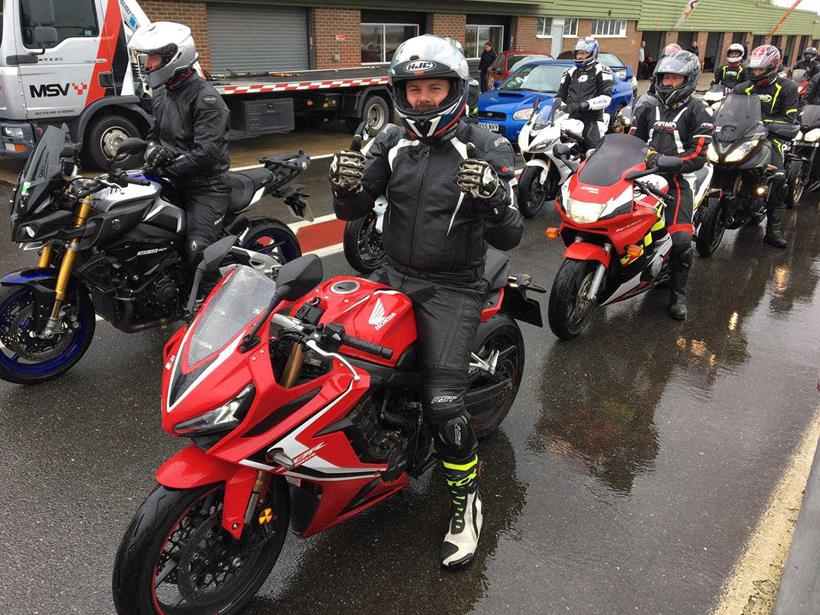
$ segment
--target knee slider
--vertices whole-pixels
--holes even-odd
[[[691,249],[692,239],[688,233],[680,231],[671,234],[672,244],[672,251],[676,254],[682,254]]]
[[[473,454],[478,446],[474,432],[465,413],[463,413],[441,423],[435,424],[437,450],[443,455],[459,459],[463,459]]]

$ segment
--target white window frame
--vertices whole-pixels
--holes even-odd
[[[536,38],[543,39],[547,39],[552,38],[551,31],[552,26],[556,18],[545,16],[539,16],[536,26]],[[578,18],[563,18],[563,38],[577,38],[578,28]],[[543,30],[538,27],[541,25],[541,20],[549,20],[549,27],[546,28],[546,34],[542,34]],[[570,32],[567,31],[568,26],[575,26],[570,28]]]
[[[479,45],[478,36],[479,29],[483,27],[494,28],[501,28],[501,46],[503,46],[504,36],[504,26],[501,24],[466,24],[465,35],[469,30],[471,28],[475,28],[476,48],[478,55],[471,57],[465,57],[469,60],[476,60],[481,58],[481,52],[483,49],[483,45]],[[500,54],[503,49],[499,49],[495,51]],[[467,42],[465,39],[465,50],[467,46]],[[465,54],[466,56],[466,49]]]
[[[594,19],[592,25],[592,36],[599,38],[625,38],[627,35],[628,26],[627,25],[627,20],[611,19]],[[607,23],[606,31],[611,31],[614,24],[620,24],[619,33],[615,34],[608,33],[604,34],[596,32],[596,26],[600,23]]]
[[[419,30],[419,25],[411,23],[397,23],[375,22],[360,23],[360,28],[366,26],[382,26],[382,51],[383,57],[386,50],[386,26],[416,27],[416,36],[418,36]],[[361,66],[372,66],[389,64],[391,59],[386,59],[378,62],[362,62]]]

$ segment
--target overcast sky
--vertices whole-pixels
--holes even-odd
[[[805,10],[811,10],[820,13],[820,0],[803,0],[797,8]],[[793,4],[794,0],[774,0],[774,3],[778,5],[787,7]]]

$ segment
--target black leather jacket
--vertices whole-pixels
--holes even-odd
[[[431,274],[463,274],[467,277],[478,278],[483,267],[488,243],[497,249],[508,250],[518,245],[523,231],[522,217],[512,203],[512,190],[508,184],[514,175],[514,153],[509,141],[478,126],[461,121],[450,137],[429,143],[410,138],[399,126],[389,125],[364,149],[367,159],[362,191],[352,195],[334,195],[333,203],[336,214],[341,220],[354,220],[369,214],[378,196],[385,195],[389,203],[384,221],[383,242],[388,260],[412,275],[416,272]],[[466,144],[472,142],[476,148],[476,157],[492,164],[503,184],[489,202],[500,213],[496,219],[485,218],[476,209],[473,197],[462,193],[456,183],[456,176],[460,163],[467,157]]]
[[[604,111],[611,102],[613,83],[611,69],[597,62],[586,68],[570,67],[562,76],[557,97],[568,105],[579,105],[585,102],[589,103],[590,109],[573,115],[576,119],[602,121]]]
[[[729,88],[734,88],[740,83],[746,80],[747,74],[747,69],[740,64],[734,65],[735,66],[727,64],[725,65],[716,67],[714,73],[715,78],[714,79],[715,82]]]
[[[173,88],[166,87],[154,92],[152,99],[154,123],[148,138],[152,142],[158,142],[172,153],[175,158],[165,169],[169,174],[180,179],[212,177],[226,173],[230,167],[227,137],[230,120],[230,115],[226,105],[214,87],[195,74]]]
[[[648,142],[651,149],[663,155],[680,157],[683,161],[681,173],[686,174],[701,169],[707,161],[707,148],[711,142],[714,129],[713,119],[702,101],[692,97],[685,103],[671,110],[662,104],[644,107],[636,121],[634,135]]]
[[[814,58],[810,60],[804,59],[799,60],[794,66],[792,70],[801,69],[806,70],[807,72],[806,76],[809,81],[811,78],[820,72],[820,59]]]
[[[761,101],[762,113],[764,123],[784,123],[791,124],[795,122],[799,113],[799,103],[798,86],[791,80],[779,76],[768,85],[763,87],[758,87],[750,81],[744,82],[735,87],[734,93],[749,95],[753,94],[758,95]]]

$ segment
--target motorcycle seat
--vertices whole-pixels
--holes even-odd
[[[265,167],[238,172],[229,172],[228,179],[231,186],[231,197],[228,212],[232,214],[238,213],[247,208],[256,193],[267,185],[271,181],[273,174],[266,168]]]
[[[489,284],[489,293],[505,287],[507,285],[509,274],[509,259],[505,254],[497,250],[492,249],[488,249],[485,264],[483,279]]]

